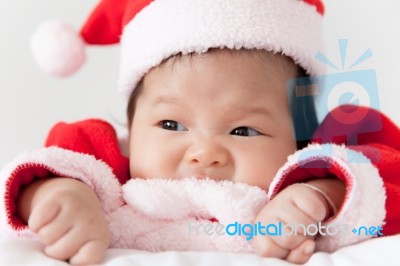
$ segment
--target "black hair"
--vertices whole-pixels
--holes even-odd
[[[297,144],[297,148],[300,149],[306,147],[312,138],[314,133],[319,125],[315,105],[315,100],[312,91],[310,90],[311,86],[300,85],[303,91],[299,93],[298,87],[296,82],[288,82],[289,107],[290,107],[292,121],[293,133],[295,139]],[[301,81],[301,84],[312,84],[311,79],[302,68],[298,72],[297,79]]]

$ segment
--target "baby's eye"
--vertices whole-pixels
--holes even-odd
[[[231,135],[244,136],[258,136],[263,134],[253,128],[247,127],[240,127],[233,129],[230,133]]]
[[[187,129],[181,124],[175,121],[171,120],[164,120],[159,123],[162,128],[167,130],[178,131],[187,131]]]

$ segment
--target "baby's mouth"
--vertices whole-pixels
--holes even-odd
[[[194,177],[201,180],[204,179],[213,179],[211,178],[207,175],[197,174],[192,176]]]
[[[219,223],[218,219],[214,217],[213,217],[209,219],[209,221],[215,223]]]
[[[220,176],[212,174],[204,173],[194,173],[196,174],[190,174],[185,176],[187,177],[191,177],[195,178],[199,180],[204,180],[208,179],[217,181],[228,180],[230,180],[227,178],[223,178]]]
[[[219,220],[217,218],[213,217],[208,217],[196,216],[195,219],[199,221],[205,220],[209,220],[207,221],[214,223],[219,223]]]

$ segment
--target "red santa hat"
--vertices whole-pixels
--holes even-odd
[[[276,53],[281,53],[290,57],[310,74],[318,74],[318,67],[314,55],[322,48],[322,17],[325,9],[321,0],[154,0],[102,0],[89,17],[78,36],[68,25],[59,22],[43,24],[32,38],[32,45],[34,56],[39,65],[48,73],[59,76],[66,76],[75,72],[85,61],[84,48],[86,44],[104,45],[121,43],[121,55],[119,83],[119,91],[128,97],[142,77],[151,69],[167,58],[177,54],[203,53],[212,48],[245,49],[263,49]]]

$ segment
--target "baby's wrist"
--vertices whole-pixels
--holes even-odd
[[[346,189],[344,183],[338,179],[327,178],[325,179],[319,179],[313,180],[303,183],[299,183],[299,184],[307,187],[318,193],[324,200],[327,206],[327,214],[324,221],[328,220],[336,216],[341,207],[342,203],[343,203]]]
[[[327,210],[326,213],[327,213],[324,220],[326,220],[330,218],[335,216],[337,214],[338,210],[337,206],[335,204],[331,198],[321,189],[314,185],[306,183],[299,183],[299,184],[307,187],[318,193],[324,199],[327,206]]]

